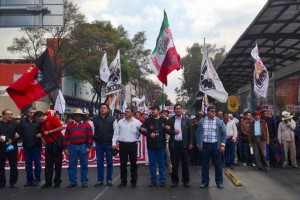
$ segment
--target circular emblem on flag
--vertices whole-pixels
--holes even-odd
[[[161,36],[158,42],[158,53],[163,54],[165,54],[167,50],[168,45],[170,41],[170,38],[163,35],[162,34],[162,38]]]

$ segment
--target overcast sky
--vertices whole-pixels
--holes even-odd
[[[186,48],[196,42],[202,43],[204,37],[207,43],[215,44],[219,47],[226,46],[227,53],[237,40],[254,19],[268,0],[170,0],[90,0],[72,0],[80,7],[82,12],[86,15],[89,21],[96,20],[110,20],[114,26],[122,25],[129,33],[131,38],[137,31],[145,31],[147,38],[146,48],[153,50],[155,46],[155,42],[158,35],[163,17],[163,10],[166,10],[177,51],[182,57],[186,55]],[[18,55],[8,53],[6,49],[12,42],[13,37],[20,37],[19,29],[14,29],[0,28],[0,58],[17,58]],[[175,103],[176,96],[173,90],[181,85],[179,79],[182,75],[182,70],[171,73],[168,77],[168,87],[166,87],[166,91],[170,98]],[[157,78],[153,76],[152,79],[158,82]]]

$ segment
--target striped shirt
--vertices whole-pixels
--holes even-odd
[[[216,129],[217,129],[216,125],[216,121],[215,117],[214,119],[208,119],[206,116],[203,121],[203,142],[209,143],[213,143],[217,142],[217,136]]]
[[[89,148],[91,147],[93,143],[92,136],[92,129],[89,123],[85,123],[81,122],[77,123],[78,122],[76,122],[69,124],[66,128],[66,129],[63,142],[64,146],[64,148],[69,148],[67,147],[71,144],[80,144],[87,143],[87,147]]]

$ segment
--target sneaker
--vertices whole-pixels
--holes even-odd
[[[81,187],[83,188],[87,188],[88,186],[88,184],[87,183],[83,183]]]
[[[108,181],[107,184],[107,186],[112,187],[110,186],[114,186],[113,185],[111,181]]]
[[[27,182],[27,183],[22,186],[24,187],[28,187],[33,186],[33,183],[31,182]]]
[[[10,188],[15,189],[16,188],[16,184],[15,183],[11,183],[13,184],[10,184]]]
[[[54,183],[54,188],[60,188],[60,183],[56,183],[55,185]]]
[[[135,184],[131,184],[131,188],[136,188],[138,186]]]
[[[201,183],[203,184],[200,185],[200,188],[204,189],[202,188],[207,188],[208,186],[208,184]]]
[[[97,182],[94,186],[94,187],[98,187],[103,186],[103,182]]]
[[[256,167],[256,164],[254,163],[252,163],[252,167]]]
[[[38,181],[34,181],[32,185],[34,187],[38,186],[39,184],[39,182]]]
[[[247,163],[243,163],[243,166],[247,166]]]

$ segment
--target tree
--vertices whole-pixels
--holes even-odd
[[[46,48],[46,37],[50,35],[53,40],[48,40],[48,46],[53,50],[53,54],[51,55],[52,63],[55,74],[57,78],[61,78],[63,76],[68,76],[68,68],[72,68],[72,63],[74,63],[78,57],[71,56],[72,54],[64,56],[68,58],[68,60],[64,62],[61,62],[61,57],[63,52],[66,53],[65,48],[66,45],[69,40],[70,35],[76,27],[85,22],[85,16],[79,11],[79,7],[70,0],[64,0],[63,4],[64,10],[63,26],[51,28],[47,27],[37,28],[21,28],[20,31],[26,35],[19,38],[13,38],[13,44],[6,49],[12,53],[17,53],[21,54],[24,58],[32,61],[36,60]]]

